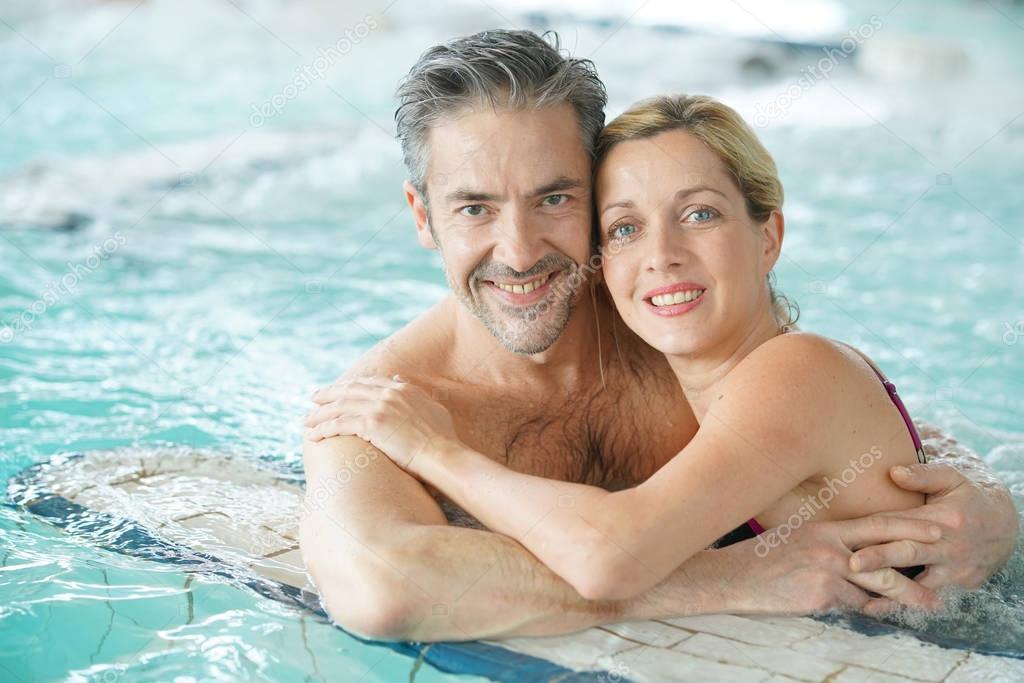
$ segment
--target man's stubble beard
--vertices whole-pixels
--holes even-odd
[[[548,254],[523,274],[508,268],[495,268],[495,264],[480,264],[468,278],[469,287],[455,281],[449,271],[441,243],[431,228],[442,262],[442,267],[451,290],[457,299],[476,319],[480,321],[503,347],[514,353],[526,355],[541,353],[551,347],[564,331],[578,302],[581,298],[587,282],[583,266],[563,254]],[[551,288],[544,298],[534,304],[524,307],[506,306],[496,303],[502,315],[496,315],[491,305],[484,301],[484,273],[490,276],[515,274],[528,279],[533,272],[539,273],[553,270],[563,271],[550,283]]]

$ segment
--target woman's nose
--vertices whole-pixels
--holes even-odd
[[[672,230],[676,226],[652,225],[647,228],[650,232],[649,239],[645,240],[647,252],[644,259],[646,270],[653,272],[662,272],[683,266],[688,258],[688,251],[684,243],[684,237],[680,235],[678,230]]]

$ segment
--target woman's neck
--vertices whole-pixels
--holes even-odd
[[[699,423],[701,423],[711,402],[716,396],[716,389],[730,372],[757,347],[780,334],[782,330],[771,310],[765,310],[751,325],[728,341],[702,352],[684,355],[668,355],[667,359]]]

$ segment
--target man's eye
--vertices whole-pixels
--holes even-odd
[[[612,226],[609,232],[610,239],[625,239],[636,233],[637,227],[631,223],[623,223]]]
[[[569,200],[569,196],[564,194],[556,194],[545,197],[542,203],[546,206],[559,206],[564,204]]]
[[[484,214],[485,208],[483,205],[469,205],[461,208],[459,211],[461,215],[469,217],[478,217]]]

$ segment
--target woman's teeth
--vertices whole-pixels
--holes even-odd
[[[551,273],[527,282],[523,284],[514,284],[494,283],[497,287],[505,291],[516,294],[526,294],[530,293],[541,286],[546,282]]]
[[[705,290],[701,289],[691,290],[679,291],[672,293],[660,295],[656,295],[650,299],[652,304],[657,307],[673,305],[690,302],[695,300],[701,296]]]

